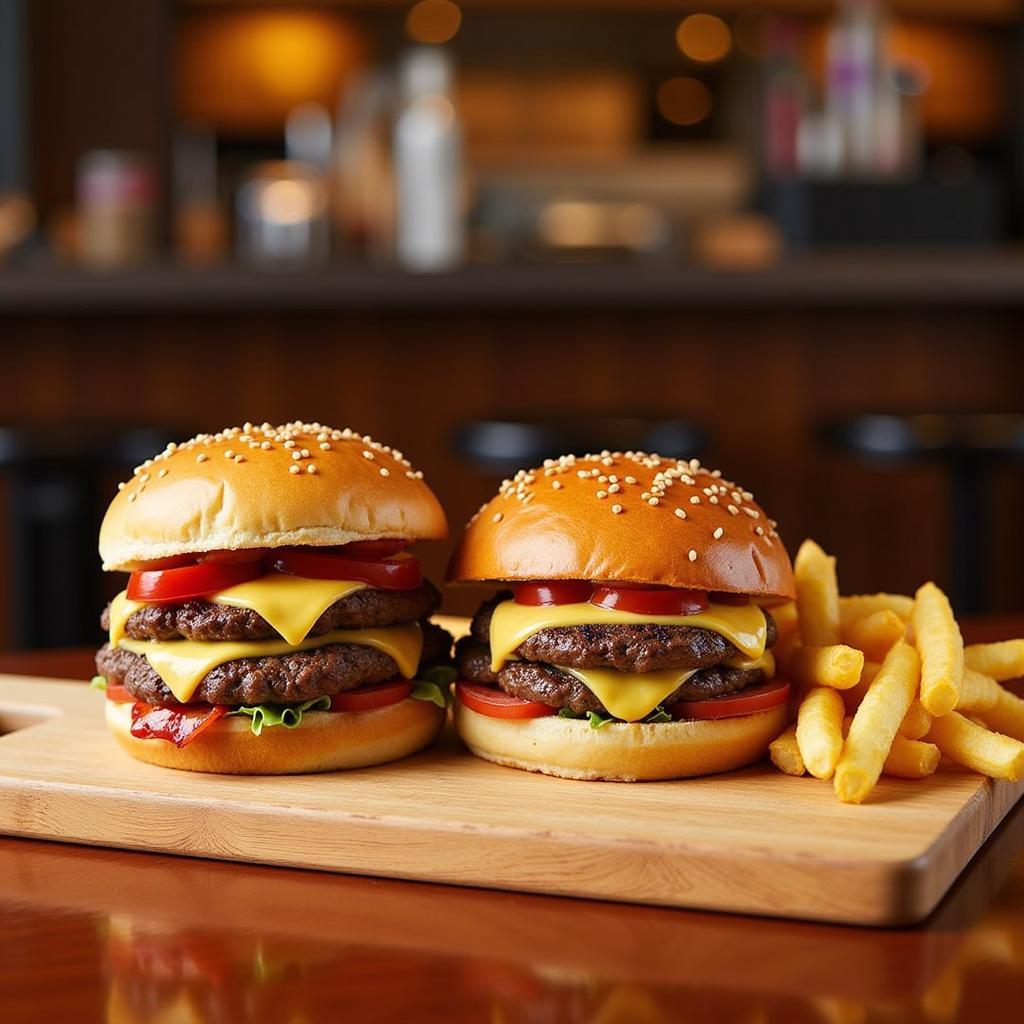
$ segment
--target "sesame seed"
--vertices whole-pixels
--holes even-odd
[[[654,496],[648,499],[648,504],[652,506],[657,506],[659,503],[659,498]]]
[[[674,509],[674,513],[678,518],[682,519],[686,519],[686,512],[681,508],[678,507]]]
[[[261,450],[268,450],[272,447],[269,441],[263,441],[260,445]]]
[[[633,476],[628,475],[624,477],[625,484],[634,485],[637,483],[637,479]]]
[[[240,455],[236,455],[233,460],[237,464],[244,462],[245,460],[244,456]]]
[[[696,495],[692,495],[689,500],[691,504],[697,505],[701,503],[700,497]]]
[[[224,453],[225,457],[229,459],[234,458],[235,454],[234,449],[227,449]]]
[[[363,450],[362,453],[363,457],[369,460],[373,460],[374,456],[373,452],[367,450]]]
[[[690,549],[688,553],[688,557],[689,561],[694,562],[698,559],[698,552],[694,549]]]
[[[296,441],[288,439],[284,443],[284,447],[287,449],[292,449],[296,447]]]
[[[302,448],[301,453],[303,458],[310,458],[310,449]]]
[[[716,505],[719,503],[719,499],[716,495],[712,495],[709,499],[709,503]]]
[[[563,485],[562,485],[561,481],[555,480],[552,483],[552,489],[559,490],[557,489],[562,489]]]
[[[734,505],[731,504],[726,507],[729,513],[734,516],[739,514],[739,509]]]
[[[297,474],[300,472],[300,468],[297,464],[293,464],[289,466],[289,471],[293,474]]]
[[[747,514],[750,518],[757,519],[760,515],[758,511],[750,507],[745,506],[742,511]]]
[[[647,501],[651,496],[649,491],[645,491],[641,493],[641,500]]]
[[[317,469],[316,465],[311,463],[306,468],[307,474],[317,474]]]
[[[197,456],[196,461],[200,463],[207,460],[207,455],[203,453],[199,453]]]
[[[390,471],[385,467],[381,467],[379,471],[382,477],[386,477],[390,476]]]
[[[765,531],[762,526],[758,525],[755,529],[755,533],[759,536],[764,536]]]
[[[129,494],[128,498],[129,502],[135,502],[137,499],[137,494],[133,492]]]
[[[596,493],[596,498],[603,499],[607,497],[607,491],[603,490],[598,490]]]
[[[494,514],[492,518],[492,522],[496,523],[500,522],[503,518],[503,513],[499,511]]]
[[[125,482],[119,482],[117,486],[117,490],[119,491],[123,490],[125,486]]]
[[[621,490],[619,483],[611,483],[608,488],[608,492],[612,494],[617,493]]]
[[[716,539],[720,539],[724,535],[724,531],[723,527],[719,526],[714,531],[712,536]]]
[[[329,442],[325,441],[321,442],[319,446],[321,450],[330,450],[331,446]]]
[[[292,460],[301,460],[302,456],[300,451],[292,451]]]
[[[623,506],[620,504],[613,504],[611,509],[614,514],[621,514],[623,511]]]

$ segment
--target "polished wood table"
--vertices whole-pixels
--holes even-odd
[[[0,839],[0,1017],[4,1022],[105,1021],[116,1024],[354,1021],[485,1021],[497,1024],[568,1021],[584,1024],[660,1024],[671,1021],[784,1022],[976,1022],[1019,1019],[1024,1000],[1024,802],[1002,825],[929,920],[914,929],[861,929],[380,880],[105,850],[16,839]],[[76,651],[0,655],[0,671],[87,679],[92,673],[90,652]],[[1024,621],[972,623],[971,639],[1024,635]]]

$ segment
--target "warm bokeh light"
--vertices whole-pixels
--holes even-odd
[[[675,77],[664,82],[660,87],[657,94],[657,102],[658,110],[665,119],[680,126],[689,126],[697,124],[707,118],[711,111],[713,103],[711,92],[705,84],[692,77]]]
[[[361,35],[351,23],[333,13],[310,10],[239,10],[196,13],[184,19],[178,37],[177,66],[178,113],[186,120],[207,124],[216,130],[239,133],[280,129],[290,109],[304,102],[317,102],[331,110],[336,106],[340,89],[354,69],[362,65],[365,49]]]
[[[698,13],[687,16],[678,26],[676,34],[677,45],[683,54],[693,60],[705,63],[711,63],[721,59],[730,51],[732,39],[729,27],[721,18],[708,14]]]
[[[408,36],[417,42],[429,44],[438,44],[446,42],[453,38],[459,30],[462,16],[459,7],[450,0],[421,0],[409,10],[405,20],[405,29]]]

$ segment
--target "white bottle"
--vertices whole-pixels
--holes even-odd
[[[396,190],[396,256],[402,265],[415,271],[438,271],[451,268],[462,261],[465,249],[465,231],[463,201],[461,130],[451,96],[452,72],[449,60],[443,51],[433,46],[411,50],[404,59],[401,71],[402,108],[396,122],[394,134],[394,167]]]

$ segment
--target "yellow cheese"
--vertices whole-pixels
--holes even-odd
[[[125,626],[128,619],[134,612],[146,606],[145,602],[135,601],[127,598],[126,591],[122,591],[113,598],[110,607],[109,642],[111,647],[117,647],[125,635]]]
[[[279,640],[251,642],[143,641],[121,639],[120,647],[144,656],[178,701],[189,701],[203,677],[218,665],[238,659],[281,655],[339,643],[367,645],[392,657],[404,677],[413,678],[418,668],[422,647],[422,632],[417,622],[386,627],[354,630],[339,630],[292,644]]]
[[[640,674],[627,673],[612,669],[581,669],[573,667],[559,666],[560,670],[576,677],[593,693],[609,712],[613,716],[624,721],[637,721],[644,718],[649,714],[697,670],[666,669]]]
[[[363,582],[308,579],[281,573],[271,573],[263,577],[231,587],[207,598],[213,603],[254,610],[290,644],[297,644],[304,640],[313,626],[326,609],[351,594],[367,587]]]
[[[687,616],[650,616],[603,608],[587,602],[538,607],[520,605],[509,599],[496,607],[490,622],[491,671],[498,671],[519,645],[532,635],[544,629],[578,625],[601,624],[651,624],[700,627],[721,634],[748,658],[759,659],[765,650],[767,629],[764,612],[755,604],[739,605],[711,604],[704,612]]]
[[[367,584],[361,582],[308,579],[280,573],[271,573],[263,577],[237,585],[206,597],[209,602],[254,610],[289,643],[296,644],[303,640],[324,611],[337,601],[366,588]],[[110,644],[115,647],[124,638],[127,619],[136,611],[147,606],[147,602],[135,601],[128,598],[124,590],[110,602]]]
[[[728,667],[740,669],[746,671],[761,670],[766,680],[774,677],[776,666],[774,656],[770,651],[766,651],[758,658],[750,658],[740,655],[730,659],[725,663]]]

